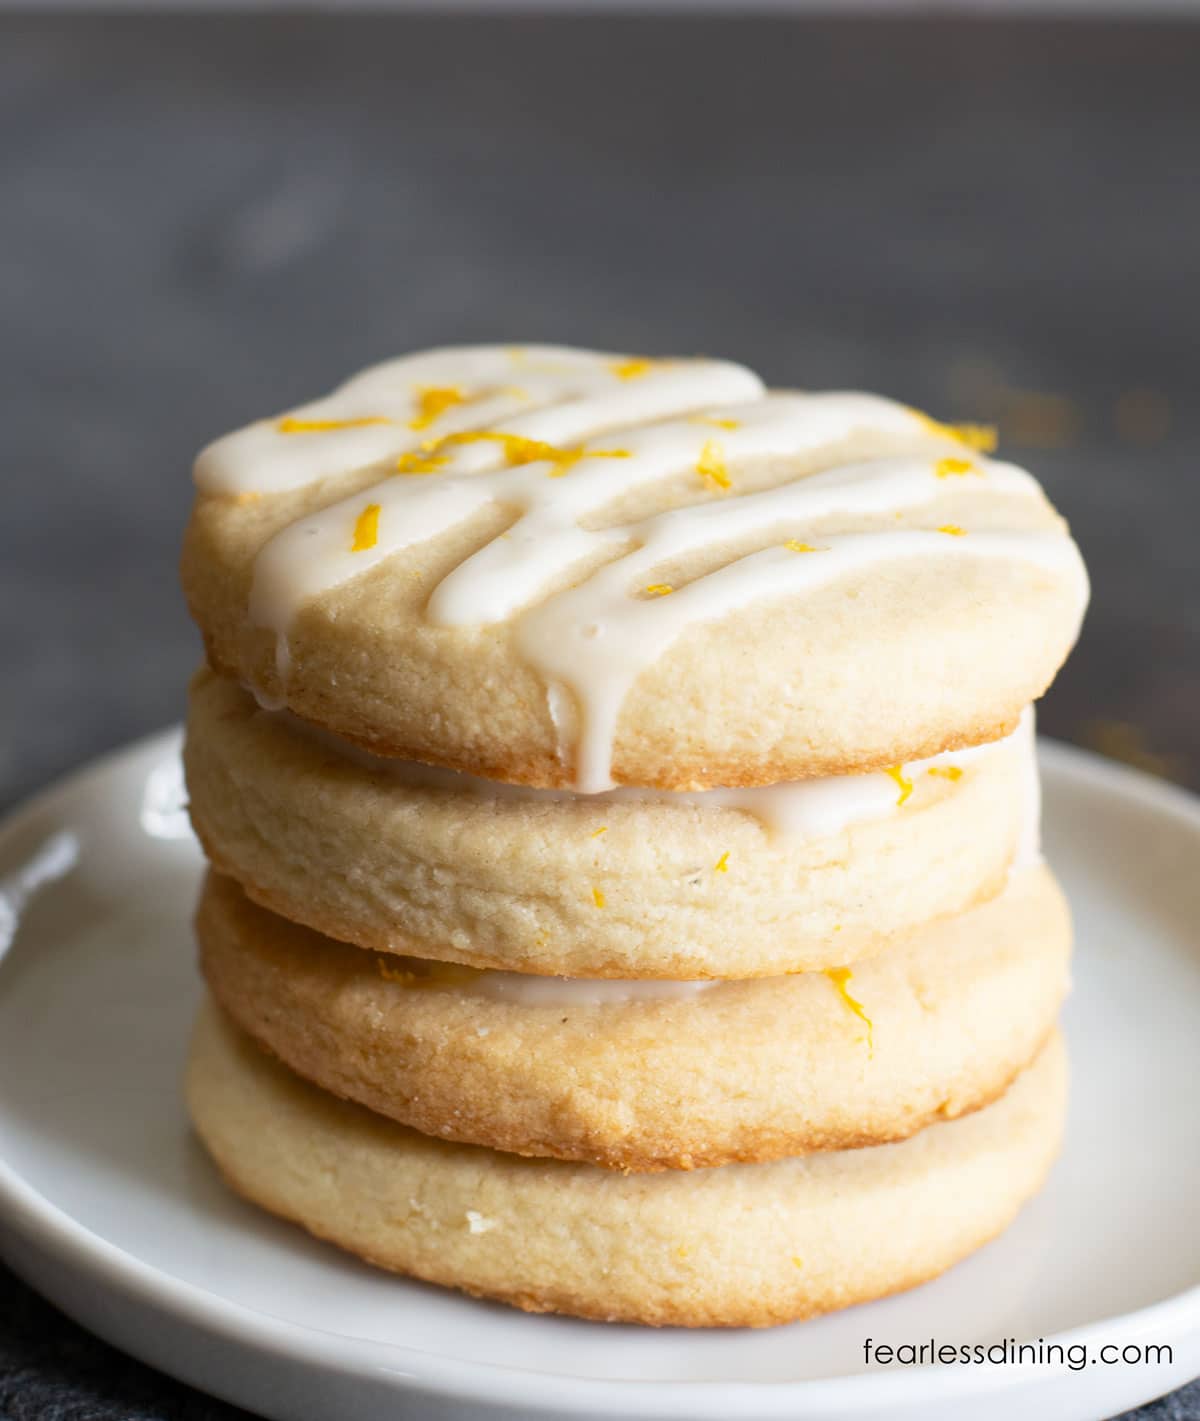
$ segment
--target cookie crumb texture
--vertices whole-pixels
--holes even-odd
[[[231,1019],[293,1070],[321,1087],[431,1135],[525,1155],[566,1158],[643,1173],[876,1145],[985,1106],[1000,1095],[1046,1043],[1067,987],[1070,927],[1065,903],[1047,868],[1033,866],[989,905],[934,926],[856,969],[706,984],[664,996],[674,984],[561,982],[369,954],[302,929],[252,904],[230,880],[211,878],[197,914],[202,966],[212,992]]]
[[[263,712],[241,688],[204,670],[192,681],[185,763],[192,821],[211,861],[262,906],[332,937],[370,949],[479,967],[575,977],[738,978],[839,967],[873,956],[931,922],[980,906],[1002,890],[1012,865],[1036,836],[1036,776],[1031,722],[1007,740],[904,767],[905,789],[884,773],[695,795],[625,790],[602,796],[527,790],[363,754],[284,715]]]
[[[535,1311],[655,1325],[766,1327],[890,1294],[934,1277],[1000,1232],[1041,1184],[1057,1149],[1065,1113],[1066,1059],[1057,1036],[998,1102],[964,1119],[931,1126],[906,1142],[785,1161],[651,1175],[617,1174],[584,1164],[534,1160],[432,1139],[319,1091],[280,1067],[208,1005],[195,1032],[187,1081],[188,1102],[197,1131],[233,1189],[263,1207],[379,1266]]]

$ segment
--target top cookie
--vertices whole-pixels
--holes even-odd
[[[988,431],[943,425],[900,404],[862,393],[774,393],[744,367],[710,360],[657,360],[535,346],[451,348],[398,359],[365,371],[319,402],[234,432],[204,449],[196,464],[197,501],[185,538],[182,580],[214,668],[251,685],[261,697],[372,750],[504,780],[596,792],[621,782],[674,790],[749,785],[876,769],[1001,736],[1045,689],[1076,637],[1088,594],[1086,571],[1064,524],[1028,473],[986,457]]]

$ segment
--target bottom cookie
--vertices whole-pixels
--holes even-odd
[[[526,1158],[427,1137],[308,1085],[269,1057],[209,1004],[197,1023],[188,1071],[188,1104],[198,1133],[233,1188],[250,1200],[379,1266],[532,1310],[657,1325],[764,1326],[799,1319],[893,1293],[934,1277],[999,1233],[1040,1186],[1060,1144],[1066,1097],[1066,1055],[1057,1035],[999,1101],[968,1117],[935,1125],[900,1143],[771,1162],[649,1175],[624,1175],[586,1164]]]

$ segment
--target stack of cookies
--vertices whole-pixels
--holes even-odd
[[[194,824],[212,865],[196,919],[209,996],[193,1045],[187,1093],[197,1131],[231,1185],[247,1198],[380,1266],[528,1308],[657,1324],[760,1325],[803,1317],[902,1289],[936,1275],[1002,1230],[1045,1178],[1062,1130],[1066,1069],[1054,1022],[1068,983],[1069,916],[1038,850],[1038,786],[1031,710],[1073,643],[1087,599],[1087,575],[1064,525],[1027,472],[988,457],[989,431],[942,424],[903,405],[864,394],[768,392],[747,368],[711,360],[653,360],[551,347],[476,347],[433,351],[371,368],[322,400],[219,439],[201,454],[182,574],[208,657],[192,685],[185,763]]]

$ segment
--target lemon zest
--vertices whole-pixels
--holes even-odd
[[[951,439],[979,452],[991,452],[995,450],[998,440],[996,427],[974,423],[949,424],[939,421],[918,409],[909,410],[925,427],[928,431],[940,437]]]
[[[597,887],[593,886],[592,891],[593,900],[597,908],[602,909],[606,907],[606,901],[604,893]]]
[[[892,778],[901,791],[897,803],[897,807],[902,806],[913,792],[913,782],[905,776],[902,764],[886,768],[885,773]]]
[[[447,463],[447,456],[421,450],[406,452],[397,459],[394,471],[401,474],[422,475],[434,473]]]
[[[649,595],[655,597],[665,596],[671,594],[674,590],[672,585],[663,583],[649,584],[644,591]]]
[[[954,782],[962,778],[963,770],[957,766],[947,766],[945,767],[930,767],[927,772],[930,776],[946,778]]]
[[[797,553],[810,553],[824,551],[829,551],[828,547],[819,547],[805,543],[795,539],[790,539],[785,542],[784,547],[788,550]]]
[[[728,489],[732,486],[727,469],[722,445],[717,441],[708,439],[703,446],[696,467],[697,473],[703,478],[711,481],[722,489]]]
[[[979,452],[987,453],[994,452],[998,443],[998,432],[995,426],[972,423],[950,426],[954,437],[968,447]]]
[[[867,1013],[863,1004],[850,993],[847,985],[852,979],[852,971],[846,967],[825,969],[824,974],[832,983],[845,1004],[856,1016],[866,1024],[868,1032],[868,1045],[873,1055],[873,1021]]]
[[[935,466],[935,476],[942,479],[955,476],[971,474],[977,474],[981,472],[970,460],[949,457],[938,460]]]
[[[287,435],[327,432],[371,426],[392,424],[392,420],[382,416],[366,416],[346,419],[307,420],[284,416],[278,423],[277,428],[279,432]]]
[[[630,451],[624,449],[594,450],[581,447],[563,448],[541,441],[502,431],[465,431],[427,440],[422,443],[420,452],[404,456],[397,463],[398,472],[429,473],[445,463],[448,455],[443,452],[450,447],[480,442],[493,442],[501,445],[506,463],[510,468],[537,462],[549,462],[554,466],[549,472],[549,477],[560,477],[581,460],[587,458],[630,458]]]
[[[599,837],[606,833],[608,826],[601,826],[589,836],[594,839]]]
[[[409,429],[421,430],[429,427],[448,410],[466,402],[468,398],[461,388],[456,386],[417,386],[417,415],[409,421]]]
[[[653,368],[656,362],[648,358],[642,357],[635,357],[611,363],[610,368],[619,380],[627,381],[643,377]]]
[[[957,524],[946,524],[938,527],[937,532],[956,537],[966,536],[966,530]]]
[[[351,552],[359,552],[369,550],[377,545],[379,521],[381,506],[377,502],[366,506],[356,520],[351,547]]]
[[[737,419],[706,416],[696,416],[692,422],[726,430],[734,430],[742,427],[741,422]]]
[[[726,873],[728,870],[729,851],[725,851],[714,866],[714,872]]]

